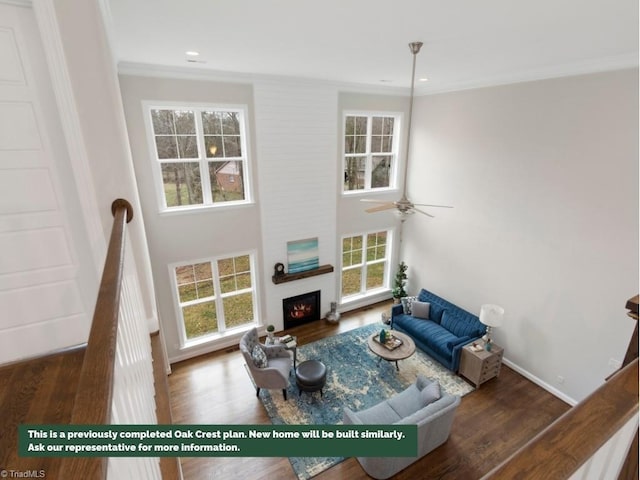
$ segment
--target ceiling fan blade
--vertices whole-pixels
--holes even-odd
[[[416,203],[413,205],[420,206],[428,207],[447,208],[453,208],[453,206],[443,205],[426,204],[422,204]]]
[[[414,207],[414,209],[413,210],[429,217],[434,218],[435,218],[434,216],[419,209]]]
[[[391,202],[381,200],[369,199],[360,199],[361,202],[373,203],[386,204]]]
[[[374,207],[369,208],[365,210],[368,213],[373,213],[381,211],[388,210],[396,208],[395,204],[391,202],[389,202],[382,205]]]

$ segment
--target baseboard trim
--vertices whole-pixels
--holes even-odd
[[[539,378],[528,371],[506,358],[503,358],[503,363],[515,371],[534,383],[573,407],[579,402],[577,401]]]

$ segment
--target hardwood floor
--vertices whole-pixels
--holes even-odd
[[[0,478],[11,474],[7,471],[14,470],[18,472],[33,471],[44,471],[49,479],[59,478],[60,459],[45,457],[20,457],[17,452],[18,438],[18,425],[23,424],[64,424],[70,422],[79,377],[85,352],[84,348],[77,348],[56,354],[14,363],[0,367]]]
[[[464,397],[457,411],[450,438],[446,443],[394,477],[399,480],[428,479],[472,480],[480,478],[571,407],[507,367],[503,365],[499,378],[491,380]],[[269,419],[244,369],[243,359],[236,347],[175,364],[169,383],[174,424],[270,424]],[[260,479],[297,480],[287,458],[193,458],[181,458],[184,480]],[[297,336],[299,344],[304,344],[367,324],[379,321],[381,312],[390,310],[390,303],[386,302],[360,311],[344,314],[338,324],[330,324],[322,320],[286,331]],[[320,480],[346,479],[356,480],[369,478],[354,458],[350,458],[313,478]]]

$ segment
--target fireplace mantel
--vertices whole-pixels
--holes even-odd
[[[322,265],[315,269],[297,273],[290,274],[288,273],[277,275],[272,276],[272,280],[274,284],[279,284],[293,281],[314,276],[330,273],[334,271],[334,267],[329,264],[325,265]]]

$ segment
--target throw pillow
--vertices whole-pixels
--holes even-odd
[[[405,417],[421,409],[424,405],[421,397],[421,393],[418,389],[415,384],[414,384],[392,397],[388,400],[388,404],[398,415],[401,418]]]
[[[416,300],[411,303],[412,315],[417,318],[429,319],[430,302],[423,302]]]
[[[254,363],[258,368],[262,368],[266,367],[268,363],[266,354],[259,345],[255,345],[251,355]]]
[[[403,307],[403,313],[409,315],[413,314],[412,313],[412,303],[417,300],[417,296],[409,296],[405,297],[401,297],[401,303]]]
[[[428,385],[420,392],[422,401],[423,401],[423,406],[426,406],[441,398],[441,391],[439,382],[435,381]]]

